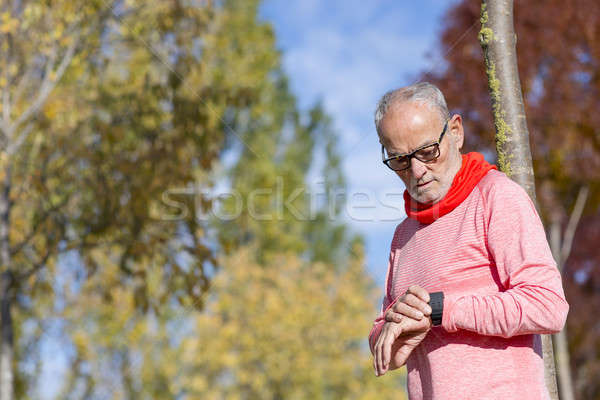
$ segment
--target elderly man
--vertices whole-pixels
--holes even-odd
[[[461,115],[450,116],[442,92],[428,82],[390,91],[379,101],[375,115],[375,124],[382,147],[383,162],[399,176],[406,188],[404,195],[407,218],[397,226],[392,242],[381,314],[375,321],[369,337],[376,376],[407,364],[408,376],[409,399],[546,399],[550,397],[545,386],[540,334],[556,333],[563,328],[568,311],[560,276],[550,251],[541,222],[531,201],[524,190],[476,153],[460,154],[463,143],[463,128]]]

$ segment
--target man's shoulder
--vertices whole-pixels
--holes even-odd
[[[507,195],[511,196],[515,195],[519,196],[523,195],[528,196],[521,186],[512,180],[503,172],[496,170],[490,170],[480,181],[477,186],[484,197],[499,195],[504,195],[503,197]]]
[[[394,231],[393,239],[392,240],[392,244],[404,241],[407,237],[411,237],[418,228],[420,224],[414,219],[407,217],[399,223],[396,227]]]
[[[500,205],[504,208],[510,209],[514,206],[518,207],[526,205],[533,205],[529,196],[523,188],[517,183],[512,180],[503,172],[496,170],[490,170],[480,181],[477,186],[485,203],[489,206]]]

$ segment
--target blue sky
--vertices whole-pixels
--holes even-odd
[[[345,155],[344,168],[348,181],[349,206],[344,217],[354,229],[365,236],[367,247],[367,266],[379,286],[383,285],[387,266],[389,247],[395,226],[405,217],[401,195],[404,189],[403,183],[380,163],[380,149],[373,123],[373,111],[377,101],[387,90],[413,83],[419,72],[431,69],[435,63],[435,45],[441,27],[443,15],[452,2],[437,0],[426,0],[417,2],[384,0],[368,2],[356,0],[333,0],[327,1],[305,0],[267,0],[262,4],[261,17],[273,25],[276,33],[278,46],[283,52],[283,65],[290,78],[292,89],[304,109],[320,99],[333,119],[335,127],[341,138],[340,151]]]

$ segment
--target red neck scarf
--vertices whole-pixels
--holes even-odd
[[[462,166],[454,178],[451,186],[448,192],[442,200],[437,203],[425,205],[417,202],[410,196],[407,190],[404,191],[405,210],[408,217],[415,219],[421,223],[429,224],[453,210],[464,201],[487,172],[492,169],[497,169],[497,167],[486,162],[482,154],[476,152],[472,152],[462,156]]]

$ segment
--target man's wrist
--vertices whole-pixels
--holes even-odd
[[[440,326],[442,322],[443,308],[444,296],[443,292],[434,292],[429,294],[430,298],[429,304],[432,310],[431,316],[432,326]]]

